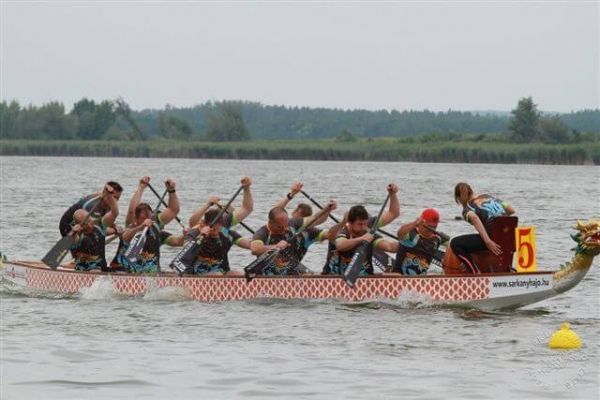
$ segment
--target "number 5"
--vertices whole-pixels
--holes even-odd
[[[516,231],[516,246],[518,254],[517,271],[520,272],[530,272],[536,270],[536,261],[535,238],[535,229],[532,227],[519,227]]]

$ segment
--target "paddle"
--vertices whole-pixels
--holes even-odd
[[[239,224],[251,233],[254,234],[255,232],[255,231],[244,223],[240,221]],[[224,212],[228,213],[230,212],[226,209],[225,209],[223,205],[216,203],[217,207],[218,207],[223,210],[224,210]]]
[[[299,272],[300,270],[300,274],[308,273],[312,273],[312,270],[311,270],[303,264],[301,263],[300,262],[297,268]],[[252,234],[256,233],[255,232],[255,231],[244,223],[240,222],[238,223]],[[216,205],[221,208],[223,207],[223,206],[219,204]],[[228,212],[230,211],[225,211]]]
[[[199,238],[193,241],[189,241],[184,245],[182,249],[173,260],[170,265],[171,268],[177,271],[180,276],[184,274],[187,269],[192,268],[194,262],[200,252],[202,243],[206,235],[202,234]],[[228,208],[243,189],[244,186],[242,184],[229,201],[219,212],[209,224],[210,229],[221,219],[222,215]]]
[[[355,252],[349,266],[347,267],[342,276],[343,280],[352,288],[353,288],[358,277],[362,266],[365,260],[366,255],[366,251],[370,243],[363,240]],[[377,224],[380,219],[391,196],[391,192],[388,192],[386,199],[379,213],[375,223],[371,229],[369,233],[373,235],[377,232]]]
[[[323,209],[323,207],[303,190],[299,191],[309,200],[316,206],[320,209]],[[397,236],[378,228],[378,232],[380,232],[385,235],[389,237],[398,240]],[[339,221],[337,218],[330,214],[330,216],[329,216],[334,222],[339,223]]]
[[[66,255],[73,244],[74,240],[74,233],[72,229],[67,235],[59,240],[50,251],[46,254],[42,260],[43,263],[54,269],[58,267]],[[108,192],[104,191],[98,202],[94,206],[79,225],[83,226],[91,216],[95,210],[99,207],[107,193]]]
[[[448,235],[438,231],[431,227],[426,224],[421,225],[423,226],[428,230],[437,235],[441,238],[443,242],[449,242],[451,238]],[[435,252],[432,256],[433,256],[433,261],[438,261],[434,264],[441,266],[445,255],[445,252],[442,251],[438,249]]]
[[[375,262],[374,263],[381,271],[385,272],[389,268],[393,267],[395,260],[386,253],[375,248],[373,254]],[[321,205],[303,190],[299,191],[317,207],[322,210],[323,208]],[[386,235],[391,238],[398,240],[396,236],[382,230],[378,228],[378,231]],[[339,223],[340,221],[334,216],[330,214],[329,216],[334,222]]]
[[[395,259],[391,257],[384,252],[374,249],[374,263],[378,268],[382,269],[382,266],[387,266],[385,272],[389,272],[388,268],[389,269],[393,268],[395,264]],[[445,255],[444,251],[437,249],[432,253],[427,252],[423,254],[432,256],[431,262],[437,266],[442,267],[442,263]],[[449,241],[450,237],[444,233],[436,231],[435,229],[423,223],[423,225],[426,229],[441,237],[444,242]]]
[[[245,275],[247,282],[250,282],[254,277],[262,272],[269,264],[275,260],[281,251],[280,247],[276,247],[268,250],[244,268]],[[299,236],[313,225],[322,215],[324,213],[329,211],[329,206],[328,208],[322,209],[321,212],[314,216],[311,222],[297,231],[297,232],[287,239],[286,242],[291,243],[298,236]],[[298,264],[301,270],[307,267],[303,266],[298,260]]]
[[[147,185],[155,195],[157,198],[161,198],[160,196],[154,188],[148,183]],[[176,220],[182,228],[185,229],[184,223],[183,225],[181,221],[176,215],[175,218]],[[167,203],[163,200],[161,199],[163,205],[168,207]]]
[[[443,233],[438,231],[431,227],[426,224],[421,225],[431,232],[439,236],[445,242],[450,241],[450,237],[447,235]]]
[[[112,235],[105,240],[105,245],[107,245],[111,243],[118,238],[119,238],[119,235],[115,234],[113,235]]]
[[[135,234],[130,243],[128,247],[124,253],[124,257],[128,259],[131,264],[136,263],[139,255],[145,244],[146,240],[146,234],[149,228],[148,226],[145,226],[143,230]],[[168,189],[166,189],[159,201],[155,209],[152,214],[151,219],[157,214],[160,207],[163,202],[164,198],[168,192]]]

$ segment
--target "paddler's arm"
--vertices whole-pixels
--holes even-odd
[[[323,240],[328,240],[332,242],[335,242],[335,238],[336,238],[340,230],[344,227],[347,222],[348,212],[345,212],[342,220],[331,227],[327,230],[323,232],[322,236]]]
[[[330,213],[337,208],[337,202],[335,199],[331,199],[327,206],[323,210],[323,211],[306,218],[304,224],[313,227],[321,224],[325,222],[328,218]]]
[[[382,250],[389,253],[396,253],[398,250],[399,245],[397,240],[394,242],[383,239],[381,239],[376,242],[375,246],[377,249]]]
[[[253,198],[250,189],[251,183],[251,179],[248,177],[244,177],[241,181],[243,188],[243,196],[242,205],[239,209],[234,212],[235,219],[238,223],[243,221],[253,210]]]
[[[72,227],[71,234],[73,237],[73,244],[71,248],[75,248],[79,243],[79,241],[81,238],[81,234],[82,228],[80,224],[76,224]]]
[[[387,186],[387,190],[391,193],[389,209],[383,214],[381,218],[378,222],[379,223],[378,227],[382,227],[388,225],[393,221],[400,216],[400,207],[399,203],[398,194],[399,188],[397,184],[393,183]]]
[[[276,244],[270,245],[266,245],[260,240],[253,240],[250,244],[250,248],[253,255],[258,256],[262,255],[264,253],[269,250],[276,248],[284,249],[290,245],[286,240],[282,240]]]
[[[123,230],[121,226],[115,225],[115,227],[107,227],[106,234],[107,237],[114,235],[116,235],[120,238],[123,232]]]
[[[164,242],[164,244],[166,244],[172,247],[182,247],[185,240],[185,232],[183,235],[179,236],[172,235],[167,238]]]
[[[250,250],[251,248],[251,240],[246,238],[242,238],[237,241],[234,244],[241,248]]]
[[[418,217],[413,221],[405,224],[400,227],[397,232],[397,237],[400,239],[404,238],[410,231],[416,228],[425,222],[423,218],[419,217]]]
[[[110,210],[110,211],[103,216],[102,220],[103,226],[112,227],[115,221],[119,214],[119,210],[117,202],[113,196],[114,189],[108,185],[105,189],[106,197]]]
[[[502,205],[504,207],[505,211],[509,216],[514,214],[516,212],[515,208],[507,203],[503,202]]]
[[[364,241],[369,242],[369,243],[373,241],[373,237],[369,232],[359,237],[354,238],[350,238],[338,237],[335,242],[336,248],[340,251],[346,251],[354,248],[360,245]]]
[[[125,226],[129,226],[130,224],[134,223],[135,219],[135,208],[140,204],[143,193],[145,189],[150,181],[150,176],[145,176],[140,179],[138,187],[136,191],[130,201],[127,213],[126,218]]]
[[[168,192],[168,204],[167,208],[163,210],[160,214],[160,219],[164,227],[175,218],[178,214],[180,210],[180,205],[179,198],[176,192],[176,182],[168,178],[165,182],[165,186]]]
[[[123,232],[122,238],[124,242],[128,243],[132,240],[136,233],[141,231],[146,227],[151,227],[154,222],[150,219],[146,219],[143,223],[135,227],[127,229]]]
[[[276,207],[280,207],[285,208],[288,204],[296,195],[298,193],[302,190],[303,186],[302,182],[296,182],[292,184],[290,192],[281,200],[274,206]]]
[[[198,208],[190,217],[188,222],[190,227],[191,228],[195,226],[199,223],[206,212],[213,204],[218,204],[221,198],[214,196],[208,199],[206,203]]]

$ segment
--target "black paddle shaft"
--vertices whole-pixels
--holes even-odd
[[[436,234],[445,242],[450,240],[450,237],[447,235],[443,233],[438,231],[431,227],[426,224],[423,224],[424,227],[428,230],[435,234]]]
[[[313,217],[312,221],[308,224],[302,228],[300,229],[288,239],[285,240],[289,243],[296,237],[299,236],[308,229],[312,227],[319,218],[326,212],[330,211],[330,207],[329,206],[325,208],[321,208],[321,211]]]
[[[316,206],[320,209],[323,209],[323,207],[303,190],[300,192]],[[394,239],[398,240],[398,237],[392,234],[381,229],[378,229],[378,231],[387,236]],[[340,221],[334,216],[330,214],[330,216],[329,216],[334,222],[339,223]]]
[[[240,221],[239,224],[251,233],[254,234],[255,232],[254,230],[244,223]],[[222,205],[217,203],[216,205],[221,209],[224,209],[224,205],[223,207]],[[227,213],[229,213],[229,211],[227,210],[224,211]]]
[[[159,202],[155,208],[152,214],[152,216],[151,218],[157,215],[159,210],[160,206],[164,204],[164,205],[168,207],[169,206],[165,203],[164,199],[166,196],[169,190],[167,189],[165,189],[165,191],[161,197],[160,198]]]
[[[219,221],[223,214],[229,207],[242,190],[243,190],[244,186],[240,186],[236,192],[224,207],[220,209],[220,211],[210,223],[209,225],[211,228]]]

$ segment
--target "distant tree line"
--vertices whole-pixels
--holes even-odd
[[[531,97],[519,99],[517,107],[508,116],[449,110],[445,112],[419,111],[376,111],[274,106],[267,106],[256,102],[234,101],[209,102],[189,108],[176,108],[168,105],[162,110],[148,110],[134,111],[122,100],[97,102],[85,98],[75,103],[68,113],[62,103],[52,102],[39,106],[22,106],[16,101],[0,103],[0,139],[51,140],[75,140],[140,141],[159,138],[180,141],[246,141],[252,139],[334,139],[339,142],[354,142],[360,139],[388,137],[400,139],[406,143],[455,140],[466,133],[473,140],[555,143],[576,143],[596,140],[600,131],[600,110],[585,110],[566,114],[542,115]],[[420,134],[419,140],[413,137]]]
[[[306,140],[257,140],[241,142],[197,142],[169,140],[123,141],[115,142],[84,140],[0,140],[0,155],[40,156],[121,157],[249,159],[305,160],[397,161],[430,162],[491,163],[503,163],[507,164],[522,163],[573,165],[600,165],[600,142],[559,144],[497,142],[493,143],[477,140],[478,134],[447,134],[452,136],[452,141],[430,141],[434,138],[443,137],[443,134],[406,137],[398,139],[380,138],[359,139],[353,142],[345,142],[332,139]],[[410,138],[413,142],[407,143]]]

